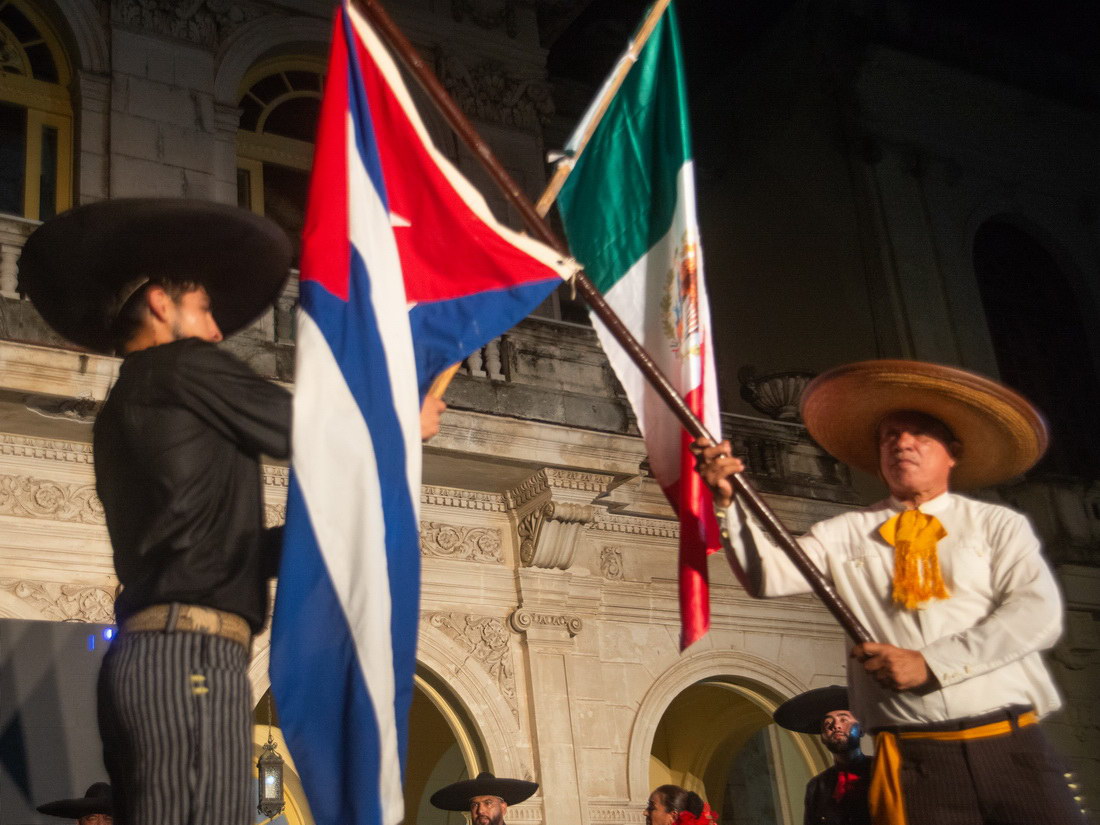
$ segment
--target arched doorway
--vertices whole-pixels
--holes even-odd
[[[790,733],[772,723],[771,714],[778,702],[757,688],[738,680],[709,679],[692,685],[676,696],[664,713],[654,735],[650,759],[650,788],[669,782],[699,793],[712,807],[721,825],[768,825],[797,825],[802,822],[805,783],[827,765],[822,751],[807,738]]]
[[[990,219],[978,228],[973,241],[973,262],[991,338],[1002,380],[1037,404],[1050,421],[1051,446],[1035,471],[1041,474],[1067,475],[1092,480],[1100,478],[1100,430],[1096,425],[1096,411],[1100,406],[1100,381],[1084,319],[1094,314],[1050,252],[1034,237],[1007,219]]]
[[[429,799],[434,792],[445,785],[475,776],[481,771],[490,768],[483,743],[464,708],[444,682],[425,669],[419,669],[414,677],[414,692],[409,719],[408,755],[405,774],[405,825],[465,825],[464,813],[441,811],[430,805]],[[254,716],[254,760],[259,757],[260,749],[270,733],[284,759],[284,794],[288,804],[283,813],[272,819],[256,814],[255,825],[314,825],[293,758],[283,740],[269,690],[257,704]]]

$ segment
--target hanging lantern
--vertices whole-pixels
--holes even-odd
[[[285,806],[283,782],[283,773],[284,761],[277,751],[277,747],[269,731],[269,740],[262,747],[262,751],[257,763],[259,778],[259,796],[258,811],[268,818],[273,818],[282,812]]]

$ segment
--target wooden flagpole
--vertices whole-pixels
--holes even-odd
[[[568,249],[539,214],[467,119],[419,54],[376,0],[350,0],[407,66],[451,127],[480,161],[483,167],[521,217],[528,231],[535,237],[567,257]],[[852,639],[858,642],[872,642],[870,634],[805,553],[775,514],[741,473],[730,479],[734,489],[804,576],[813,590]],[[696,438],[704,438],[713,444],[718,443],[686,403],[671,383],[583,272],[579,272],[573,277],[577,289],[689,433]]]
[[[652,7],[596,99],[586,112],[582,130],[577,144],[570,153],[556,163],[553,175],[535,205],[535,211],[544,218],[602,119],[615,95],[618,91],[669,4],[672,0],[657,0]]]

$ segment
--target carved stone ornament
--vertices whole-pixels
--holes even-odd
[[[552,569],[568,569],[574,560],[577,542],[585,526],[594,520],[595,509],[589,505],[566,502],[548,502],[521,519],[517,528],[520,540],[520,557],[524,565]]]
[[[514,672],[511,658],[510,635],[504,622],[501,618],[450,612],[426,613],[422,618],[431,626],[439,630],[456,642],[467,654],[478,662],[496,683],[498,688],[509,704],[517,721],[519,715]]]
[[[97,412],[98,404],[93,398],[86,396],[78,398],[61,399],[50,396],[42,396],[32,395],[25,398],[25,405],[27,409],[44,417],[53,419],[75,421],[84,423],[93,421]]]
[[[560,628],[566,630],[571,637],[576,636],[583,628],[583,621],[579,616],[572,614],[556,614],[536,612],[525,608],[519,608],[510,615],[509,622],[512,628],[518,632],[525,632],[534,627]]]
[[[237,0],[111,0],[112,19],[118,23],[209,47],[216,47],[234,30],[243,24],[260,17],[263,13],[259,8]]]
[[[455,526],[442,523],[422,521],[420,525],[421,555],[502,564],[504,560],[502,547],[503,543],[502,531],[496,528]]]
[[[539,79],[516,77],[500,65],[487,61],[474,66],[467,66],[457,54],[448,51],[441,54],[439,61],[439,74],[443,85],[467,115],[490,123],[536,131],[549,124],[554,112],[554,105],[549,85]]]
[[[0,514],[13,516],[100,525],[106,523],[102,505],[95,493],[95,485],[57,482],[26,476],[0,475]]]
[[[518,34],[514,0],[451,0],[452,17],[457,22],[462,22],[467,19],[483,29],[492,30],[503,28],[510,38],[515,38]]]
[[[808,371],[790,371],[758,376],[752,367],[742,367],[737,376],[742,385],[741,394],[742,398],[759,411],[776,420],[791,422],[800,422],[800,401],[803,391],[816,374]]]
[[[624,579],[623,562],[623,555],[622,548],[616,547],[605,547],[601,550],[600,557],[600,567],[602,576],[606,579],[614,581],[620,581]]]
[[[30,605],[46,619],[107,624],[114,623],[114,600],[110,591],[106,588],[83,585],[47,583],[13,579],[0,579],[0,589],[12,594]]]

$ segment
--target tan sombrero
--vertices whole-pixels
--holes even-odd
[[[876,476],[880,470],[876,427],[889,412],[914,411],[930,415],[945,424],[964,447],[951,476],[952,488],[972,488],[994,484],[1025,472],[1041,458],[1048,444],[1048,428],[1041,414],[1024,397],[998,383],[965,370],[924,362],[904,360],[870,360],[838,367],[819,376],[808,385],[802,396],[801,416],[809,432],[822,448],[844,463]]]

